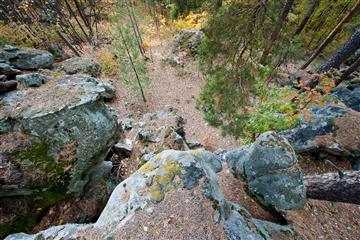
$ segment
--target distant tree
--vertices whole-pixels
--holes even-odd
[[[306,25],[308,21],[312,15],[319,4],[320,2],[320,0],[312,0],[312,1],[309,8],[297,29],[296,28],[295,35],[300,34]]]
[[[270,52],[270,49],[273,44],[277,39],[283,25],[286,20],[289,13],[292,8],[294,1],[295,0],[287,0],[282,10],[280,15],[279,20],[276,25],[270,37],[269,42],[265,48],[263,52],[262,56],[259,63],[263,64],[267,58]]]
[[[321,66],[318,70],[319,73],[323,73],[331,69],[332,68],[340,68],[338,67],[353,54],[356,50],[360,48],[360,26],[351,36],[335,53],[332,57]]]
[[[328,45],[341,30],[344,24],[350,20],[360,8],[360,0],[357,0],[357,1],[353,7],[342,19],[335,27],[321,44],[305,63],[301,66],[301,69],[306,69],[312,62]]]

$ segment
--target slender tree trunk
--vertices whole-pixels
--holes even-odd
[[[358,49],[360,48],[360,26],[352,35],[336,52],[330,59],[321,66],[318,70],[319,73],[323,73],[331,69],[332,68],[337,68],[348,58]]]
[[[294,1],[295,0],[287,0],[281,12],[279,20],[277,24],[270,37],[269,43],[265,48],[263,52],[263,54],[259,62],[261,64],[263,64],[267,58],[270,52],[271,46],[277,39],[281,30],[282,27],[289,13],[292,8]]]
[[[140,91],[144,102],[146,103],[147,101],[145,97],[145,96],[140,80],[140,78],[137,71],[130,52],[129,48],[126,42],[125,37],[122,31],[121,27],[118,27],[122,41],[127,52],[127,54],[131,64],[131,66],[135,74]]]
[[[336,86],[340,84],[343,80],[347,80],[353,72],[354,72],[358,69],[360,69],[360,56],[346,71],[342,74],[340,80],[338,80],[335,82]]]
[[[65,44],[69,47],[72,52],[73,50],[73,52],[76,56],[80,57],[80,54],[72,45],[60,32],[56,30],[57,35],[62,39]]]
[[[303,178],[307,191],[307,197],[309,198],[322,200],[351,203],[360,204],[360,171],[347,171],[343,173],[343,176],[341,176],[337,173],[328,173],[320,175],[316,175],[304,176]]]
[[[308,60],[301,68],[302,69],[306,69],[311,63],[326,47],[334,38],[338,32],[339,33],[341,30],[343,25],[351,19],[355,14],[360,7],[360,0],[357,0],[357,1],[353,7],[349,12],[349,13],[344,16],[343,18],[332,31],[326,38],[318,48],[311,56]]]
[[[215,8],[218,9],[221,7],[222,7],[222,0],[215,0]]]
[[[306,25],[308,21],[312,15],[319,4],[320,2],[320,0],[313,0],[309,8],[300,24],[298,28],[296,29],[295,34],[296,35],[300,34]]]

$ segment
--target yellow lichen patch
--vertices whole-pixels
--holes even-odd
[[[195,151],[191,153],[193,154],[191,155],[198,157],[202,156],[203,154],[204,156],[204,152],[202,151]]]
[[[151,186],[150,190],[151,198],[155,201],[159,202],[159,201],[163,200],[164,196],[164,193],[160,188],[157,182],[156,182]]]
[[[155,160],[160,161],[161,159],[161,154],[157,154],[155,158]]]
[[[150,190],[151,196],[153,200],[157,201],[161,201],[164,197],[165,192],[168,191],[173,188],[174,184],[174,179],[176,175],[181,173],[182,168],[180,164],[179,164],[174,160],[170,157],[168,157],[165,163],[160,167],[159,171],[163,171],[165,172],[161,175],[156,176],[154,182],[151,187]]]
[[[139,169],[139,171],[141,174],[145,174],[150,172],[155,169],[156,166],[153,163],[149,162],[145,164]]]
[[[157,176],[157,182],[163,186],[165,187],[166,186],[170,184],[173,180],[176,174],[180,173],[181,171],[181,166],[178,164],[173,160],[169,162],[167,162],[160,167],[165,170],[165,173],[163,175]]]

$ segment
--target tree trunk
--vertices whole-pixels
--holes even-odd
[[[352,35],[336,52],[330,59],[321,66],[318,70],[319,73],[323,73],[331,69],[332,68],[337,68],[348,58],[358,49],[360,48],[360,28],[358,28]]]
[[[287,0],[281,12],[279,20],[277,24],[270,37],[269,43],[265,48],[263,52],[263,54],[259,62],[261,64],[263,64],[267,58],[270,52],[271,47],[273,44],[277,39],[283,25],[289,13],[292,8],[294,1],[295,0]]]
[[[314,175],[306,176],[305,175],[303,179],[307,190],[307,197],[309,198],[323,200],[339,202],[345,202],[349,203],[360,204],[360,171],[347,171],[343,173],[343,176],[341,176],[337,173],[328,173],[320,175]]]
[[[347,22],[354,16],[356,12],[360,7],[360,0],[357,0],[357,1],[354,6],[350,11],[349,13],[345,15],[342,19],[337,25],[330,33],[318,48],[311,56],[308,60],[301,68],[303,70],[307,68],[311,63],[326,47],[334,38],[338,32],[339,33],[341,30],[343,25]]]
[[[222,7],[222,0],[215,0],[215,8],[218,9],[221,7]]]
[[[320,2],[320,0],[313,0],[309,8],[300,24],[298,28],[296,29],[295,34],[296,35],[300,34],[306,25],[308,21],[312,15],[319,4]]]
[[[3,93],[11,91],[16,89],[17,87],[17,82],[13,80],[9,81],[3,82],[0,82],[0,93]]]
[[[347,70],[343,73],[340,79],[336,83],[335,81],[336,86],[340,84],[343,80],[347,80],[352,73],[356,71],[356,70],[360,68],[360,56]]]

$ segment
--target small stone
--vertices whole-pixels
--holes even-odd
[[[19,50],[20,49],[11,45],[5,45],[3,49],[6,51],[10,52],[13,51]]]
[[[3,82],[7,80],[7,77],[4,75],[0,75],[0,82]]]
[[[114,86],[112,84],[108,83],[99,83],[98,86],[103,87],[105,90],[105,92],[101,95],[105,98],[103,99],[109,100],[113,99],[116,95],[116,90]]]
[[[133,127],[133,119],[128,117],[123,119],[120,122],[120,123],[122,127],[122,129],[127,130],[131,130]]]
[[[0,73],[1,75],[5,75],[7,78],[11,78],[19,74],[21,74],[21,71],[6,63],[0,63]]]
[[[99,76],[101,71],[100,69],[100,65],[94,60],[90,58],[80,57],[74,57],[76,58],[72,58],[68,59],[61,63],[60,68],[60,69],[64,70],[67,74],[71,74],[82,73],[91,75],[93,77],[97,77]]]
[[[53,54],[55,59],[61,60],[65,60],[69,58],[69,54],[68,56],[65,52],[59,45],[55,44],[51,44],[48,49],[50,53],[52,53]]]
[[[133,147],[132,141],[128,139],[125,139],[121,141],[114,145],[114,149],[117,154],[122,156],[125,157],[129,157],[132,151]]]
[[[17,75],[16,78],[17,82],[27,87],[39,87],[50,80],[50,78],[44,75],[37,73],[29,73],[31,74],[27,74]]]

